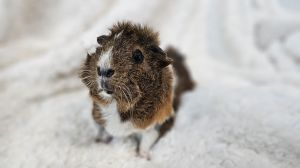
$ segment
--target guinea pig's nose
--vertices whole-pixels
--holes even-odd
[[[114,73],[114,70],[112,69],[107,69],[105,72],[105,77],[109,77],[107,78],[111,77]]]

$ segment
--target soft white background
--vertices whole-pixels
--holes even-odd
[[[124,167],[196,167],[215,168],[219,167],[234,168],[295,168],[300,166],[300,45],[300,2],[296,0],[155,0],[68,0],[0,0],[0,164],[0,168],[83,167],[89,168]],[[197,84],[196,90],[185,95],[175,128],[153,148],[151,162],[135,157],[133,143],[117,138],[109,145],[93,143],[96,130],[90,115],[91,106],[86,89],[77,77],[77,71],[87,52],[95,45],[97,36],[107,33],[107,28],[117,21],[125,19],[147,24],[160,32],[162,46],[173,45],[186,55],[186,61]]]

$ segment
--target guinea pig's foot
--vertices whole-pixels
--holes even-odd
[[[150,161],[151,159],[149,151],[141,151],[141,150],[137,153],[137,157],[139,157],[147,160]]]
[[[111,142],[113,138],[113,137],[106,132],[101,126],[99,129],[99,131],[95,139],[95,142],[98,143],[103,143],[107,144]]]
[[[96,136],[95,141],[97,143],[105,143],[107,144],[111,142],[113,138],[105,129],[103,126],[99,125],[98,126],[98,132]]]
[[[106,137],[96,137],[95,140],[96,143],[103,143],[108,144],[112,141],[113,137],[112,136],[108,136]]]

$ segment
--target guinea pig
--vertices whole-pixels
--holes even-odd
[[[92,114],[94,119],[98,125],[99,131],[96,140],[99,142],[109,143],[113,136],[120,137],[124,137],[133,136],[138,137],[138,154],[149,159],[149,150],[157,140],[161,137],[162,133],[171,128],[174,122],[174,112],[173,108],[174,92],[174,74],[172,64],[173,60],[159,47],[159,38],[157,33],[147,26],[143,26],[139,24],[134,24],[130,22],[120,22],[110,27],[110,34],[100,36],[96,39],[99,45],[96,49],[95,53],[87,54],[87,57],[80,70],[80,77],[82,81],[88,88],[93,104]]]

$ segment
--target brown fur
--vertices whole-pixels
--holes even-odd
[[[182,95],[186,92],[191,90],[195,88],[195,84],[184,62],[184,56],[180,53],[176,49],[172,47],[168,47],[166,52],[168,56],[174,60],[173,63],[173,67],[175,71],[175,74],[177,78],[177,85],[175,86],[175,90],[173,102],[173,107],[176,114],[181,103]],[[161,125],[158,127],[159,135],[159,139],[165,135],[173,126],[175,122],[176,118],[176,115],[175,115],[171,117]]]
[[[92,114],[93,118],[95,121],[97,123],[102,126],[105,126],[105,119],[104,121],[101,114],[101,110],[98,105],[94,102],[93,101],[93,105]]]
[[[176,77],[177,75],[177,84],[175,87],[174,105],[173,105],[175,112],[177,111],[180,105],[181,101],[182,94],[186,92],[194,89],[195,85],[194,81],[193,81],[191,76],[185,64],[184,59],[185,57],[174,48],[172,47],[168,47],[166,52],[168,56],[174,60],[173,65],[175,72]]]

